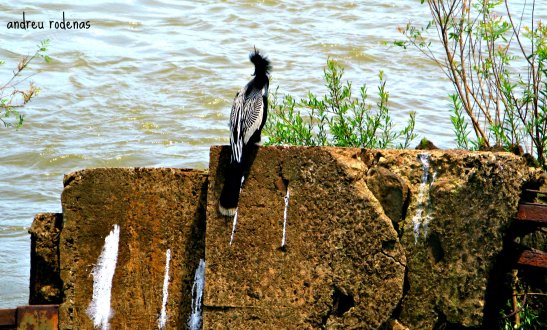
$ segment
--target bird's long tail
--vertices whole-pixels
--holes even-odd
[[[241,188],[244,169],[243,163],[239,163],[235,161],[233,161],[226,165],[225,172],[225,176],[224,186],[221,193],[219,203],[219,212],[225,216],[234,216],[237,208]]]

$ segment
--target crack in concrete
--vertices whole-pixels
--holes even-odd
[[[390,255],[384,251],[382,250],[380,250],[380,253],[389,258],[393,260],[393,261],[406,268],[406,264],[405,264],[399,260],[395,258],[396,257]]]

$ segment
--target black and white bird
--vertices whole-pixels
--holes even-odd
[[[233,102],[230,118],[230,131],[231,159],[226,168],[224,186],[220,196],[219,205],[219,209],[220,213],[226,216],[233,216],[237,208],[244,170],[249,161],[249,156],[250,148],[256,143],[260,141],[261,131],[267,119],[269,77],[268,76],[271,69],[270,61],[255,48],[249,55],[249,59],[255,65],[255,70],[253,74],[254,78],[242,88],[237,93]]]

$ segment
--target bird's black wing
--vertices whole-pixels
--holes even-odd
[[[243,112],[245,101],[245,94],[248,86],[245,86],[237,93],[234,99],[231,111],[230,120],[230,129],[231,133],[230,138],[230,142],[232,153],[231,160],[240,163],[241,161],[243,150],[243,127],[242,123],[243,119]]]
[[[255,133],[260,130],[264,114],[264,106],[263,96],[264,90],[253,89],[246,93],[248,86],[246,86],[239,91],[234,100],[230,118],[230,129],[231,131],[230,142],[232,149],[232,161],[242,162],[243,148]]]
[[[263,94],[264,90],[253,89],[249,94],[247,98],[244,106],[243,117],[243,132],[244,144],[248,144],[250,139],[256,132],[260,130],[264,114],[264,107]]]

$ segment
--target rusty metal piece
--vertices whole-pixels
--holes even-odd
[[[515,229],[519,230],[526,233],[535,230],[539,227],[547,227],[547,204],[529,203],[523,203],[521,202],[518,207],[518,211],[515,220],[518,225]],[[519,245],[515,245],[513,249],[516,253],[516,264],[520,266],[532,267],[547,270],[547,252],[526,247]],[[528,193],[543,194],[545,193],[543,192],[531,190],[527,190]]]
[[[30,305],[28,306],[21,306],[17,308],[17,330],[58,330],[58,305]]]
[[[518,253],[517,264],[521,266],[537,267],[542,269],[547,270],[547,253],[540,250],[532,249],[524,249]]]
[[[525,222],[529,223],[533,223],[539,226],[547,226],[547,204],[525,203],[521,203],[519,206],[517,215],[516,220]]]
[[[58,330],[58,305],[29,305],[27,306],[20,306],[15,309],[0,309],[0,329],[4,330],[8,329],[13,330]]]
[[[524,191],[537,194],[546,195],[547,195],[547,192],[545,191],[531,189],[527,189]]]
[[[15,329],[16,327],[16,309],[0,309],[0,329]]]

